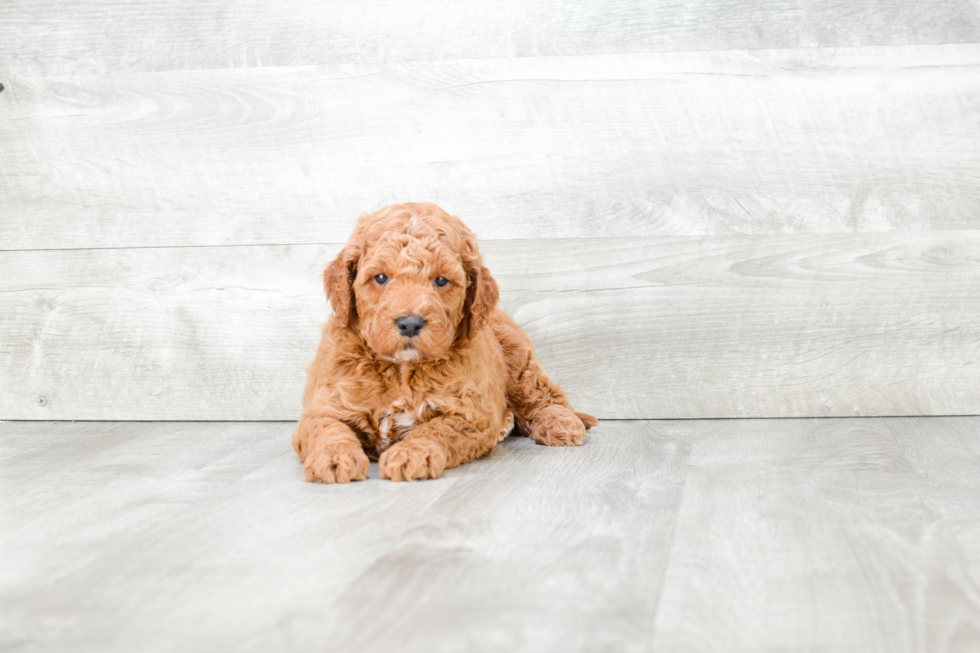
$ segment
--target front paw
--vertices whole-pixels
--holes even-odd
[[[342,442],[338,443],[319,443],[310,451],[305,460],[303,466],[306,479],[311,482],[336,483],[346,483],[365,479],[369,470],[370,461],[360,446],[352,443]]]
[[[378,466],[381,478],[396,481],[411,481],[438,478],[445,468],[446,464],[446,456],[441,446],[435,442],[421,438],[398,441],[381,455]]]
[[[561,405],[550,405],[538,412],[533,418],[529,435],[537,443],[550,446],[565,446],[582,445],[586,432],[586,424],[570,409]]]

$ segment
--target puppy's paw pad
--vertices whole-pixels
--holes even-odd
[[[549,446],[574,446],[581,445],[584,440],[586,432],[586,426],[576,414],[568,408],[560,405],[552,405],[545,408],[536,414],[532,422],[530,436],[537,443]]]
[[[307,481],[329,483],[346,483],[365,479],[370,465],[370,461],[362,449],[357,445],[345,443],[327,443],[316,447],[309,453],[304,462],[304,471]]]
[[[429,440],[421,439],[412,439],[398,442],[393,445],[381,455],[378,466],[381,478],[396,481],[411,481],[438,478],[445,468],[446,462],[445,453],[440,445]]]

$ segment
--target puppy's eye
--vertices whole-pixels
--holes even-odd
[[[389,280],[388,276],[384,274],[379,274],[374,277],[375,282],[382,285],[386,284]]]
[[[432,282],[438,287],[443,287],[448,284],[448,280],[446,278],[442,277],[438,277]]]

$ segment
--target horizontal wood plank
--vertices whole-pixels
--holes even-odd
[[[43,3],[32,0],[6,0],[0,30],[4,51],[0,71],[32,76],[122,72],[422,60],[770,48],[871,46],[977,42],[980,38],[980,7],[968,0],[935,0],[927,4],[888,0],[848,3],[837,0],[779,0],[746,3],[740,0],[704,0],[697,2],[615,0],[599,3],[577,0],[466,2],[364,0],[353,2],[310,3],[297,0],[272,3],[255,0],[152,0],[135,4],[123,1],[61,0]]]
[[[0,100],[0,249],[343,243],[357,215],[394,201],[429,200],[460,216],[484,239],[513,239],[958,230],[976,228],[980,193],[980,134],[975,117],[980,109],[980,45],[594,56],[182,72],[8,79]]]
[[[980,231],[940,233],[856,234],[483,242],[488,264],[503,288],[502,304],[531,335],[548,372],[569,391],[576,406],[605,418],[980,414]],[[318,276],[340,245],[5,252],[0,261],[0,419],[294,419],[298,414],[305,366],[312,357],[327,310]]]

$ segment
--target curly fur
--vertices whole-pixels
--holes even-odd
[[[366,478],[370,460],[378,460],[381,478],[410,481],[438,477],[442,471],[487,455],[513,428],[545,445],[581,445],[587,429],[598,424],[594,417],[573,411],[564,392],[543,373],[526,333],[498,307],[498,285],[484,265],[473,233],[458,219],[433,204],[396,204],[360,218],[348,243],[324,273],[324,285],[333,313],[323,329],[321,342],[308,374],[303,411],[292,440],[309,481],[345,483]],[[394,321],[407,315],[421,316],[426,324],[416,336],[404,337]],[[448,281],[442,287],[433,283],[439,276]],[[378,283],[377,275],[386,275],[387,283]]]

